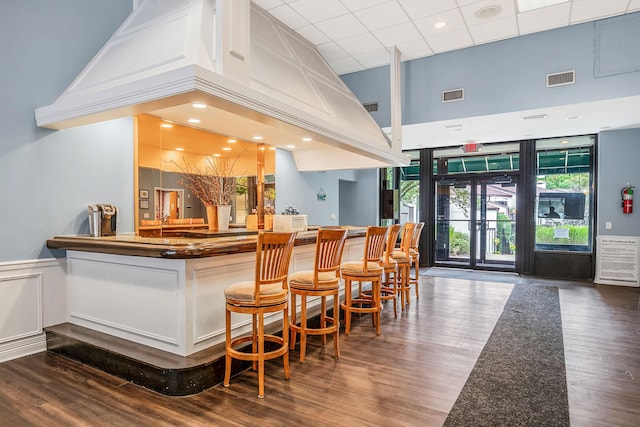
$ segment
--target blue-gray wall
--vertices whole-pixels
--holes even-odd
[[[362,170],[307,172],[298,172],[292,154],[285,150],[276,150],[276,213],[281,213],[288,205],[295,205],[302,214],[307,214],[309,225],[377,225],[377,170],[366,169]],[[343,182],[349,182],[353,188],[353,193],[343,194],[341,190]],[[318,194],[322,189],[326,196],[324,201],[318,200]],[[342,217],[345,211],[351,215],[346,219]]]
[[[640,95],[640,43],[640,12],[495,42],[402,63],[403,103],[403,125],[509,112],[628,96]],[[380,101],[379,111],[371,114],[381,127],[390,126],[389,93],[389,66],[343,75],[342,79],[363,103]],[[576,84],[550,88],[546,88],[546,74],[576,70]],[[441,103],[441,91],[465,88],[464,102]]]
[[[640,236],[640,129],[605,131],[599,134],[598,167],[598,205],[597,226],[599,235]],[[634,196],[634,212],[630,214],[622,214],[620,190],[628,183],[637,187]],[[612,228],[607,230],[605,226],[605,222],[611,222]]]
[[[58,132],[38,128],[35,124],[34,109],[51,103],[64,91],[132,10],[132,0],[39,0],[17,1],[0,1],[0,56],[3,64],[0,68],[0,190],[0,262],[41,258],[51,256],[45,245],[47,239],[57,234],[88,233],[87,204],[96,202],[113,203],[126,211],[133,212],[133,162],[132,119],[125,119]],[[120,230],[133,231],[132,222],[120,222]]]

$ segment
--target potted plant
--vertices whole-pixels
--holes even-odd
[[[236,194],[237,183],[238,177],[234,175],[234,169],[242,153],[234,158],[208,155],[199,163],[193,163],[183,159],[183,165],[172,161],[180,171],[181,178],[178,183],[191,191],[205,206],[207,213],[207,220],[210,230],[228,230],[232,196]]]

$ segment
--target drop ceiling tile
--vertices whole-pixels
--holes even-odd
[[[355,16],[371,31],[392,26],[397,24],[409,22],[409,18],[405,12],[395,0],[394,0],[354,12]]]
[[[346,57],[339,59],[333,60],[328,62],[332,69],[339,75],[355,72],[365,68],[352,57]]]
[[[597,19],[622,13],[627,10],[628,0],[574,0],[571,15],[571,24]]]
[[[370,33],[365,33],[363,34],[336,41],[336,44],[346,51],[350,55],[355,55],[383,48],[382,44]]]
[[[330,35],[331,39],[338,40],[368,32],[363,24],[352,14],[347,14],[320,22],[316,24],[317,28],[324,33]]]
[[[415,20],[415,24],[418,29],[426,38],[431,37],[436,37],[446,33],[455,31],[466,28],[466,24],[461,14],[458,9],[454,9],[439,14],[422,18]],[[434,24],[445,21],[446,27],[438,29],[434,28]]]
[[[367,68],[372,68],[390,64],[389,63],[390,59],[390,54],[388,50],[383,48],[374,51],[362,53],[363,54],[354,55],[355,60]]]
[[[263,9],[265,10],[269,10],[276,7],[281,6],[284,4],[282,0],[251,0]]]
[[[442,0],[436,1],[414,0],[397,0],[410,17],[414,20],[427,16],[438,14],[449,10],[456,9],[457,5],[455,0]]]
[[[467,47],[472,46],[473,42],[469,33],[466,29],[464,29],[433,37],[427,38],[427,41],[434,53],[440,53],[452,50],[461,49]]]
[[[499,20],[510,16],[514,16],[516,12],[515,7],[515,2],[512,0],[483,0],[461,7],[460,9],[466,22],[469,27]],[[486,7],[490,7],[491,6],[499,6],[501,9],[499,13],[494,17],[489,19],[483,18],[479,18],[474,14],[478,11]]]
[[[344,58],[349,56],[345,51],[334,42],[326,43],[317,46],[318,50],[325,60],[329,61],[333,61],[335,60]]]
[[[535,32],[543,31],[568,25],[571,8],[571,3],[566,3],[518,14],[518,26],[520,34],[527,34]]]
[[[481,25],[469,27],[469,31],[475,43],[480,44],[517,36],[518,34],[517,20],[515,16],[511,16],[506,18]]]
[[[306,26],[296,29],[296,33],[297,32],[312,43],[312,44],[317,45],[330,42],[330,39],[321,31],[315,26],[310,24]]]
[[[390,0],[342,0],[342,3],[351,11],[355,11],[377,5],[388,1]]]
[[[346,14],[349,12],[339,0],[324,0],[320,1],[316,0],[296,0],[288,4],[294,9],[312,23],[317,23],[338,16]]]
[[[417,40],[405,43],[398,44],[397,47],[401,53],[401,60],[405,61],[413,59],[425,57],[433,55],[433,52],[429,46],[424,40],[420,39],[421,40]]]
[[[631,0],[628,6],[627,12],[629,12],[640,11],[640,0]]]
[[[303,27],[309,25],[309,22],[302,16],[293,9],[287,5],[282,5],[269,10],[269,13],[274,16],[283,23],[290,28],[295,30],[295,29]]]
[[[399,24],[394,26],[378,30],[373,32],[374,36],[386,47],[387,47],[418,40],[422,40],[422,36],[414,27],[403,24]]]

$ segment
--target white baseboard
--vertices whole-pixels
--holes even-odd
[[[46,340],[45,333],[42,333],[36,336],[24,338],[9,342],[0,344],[0,363],[44,351],[46,351]]]

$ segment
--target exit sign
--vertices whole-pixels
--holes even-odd
[[[463,151],[466,153],[470,153],[477,152],[478,150],[478,144],[476,143],[468,143],[464,145],[463,146]]]

